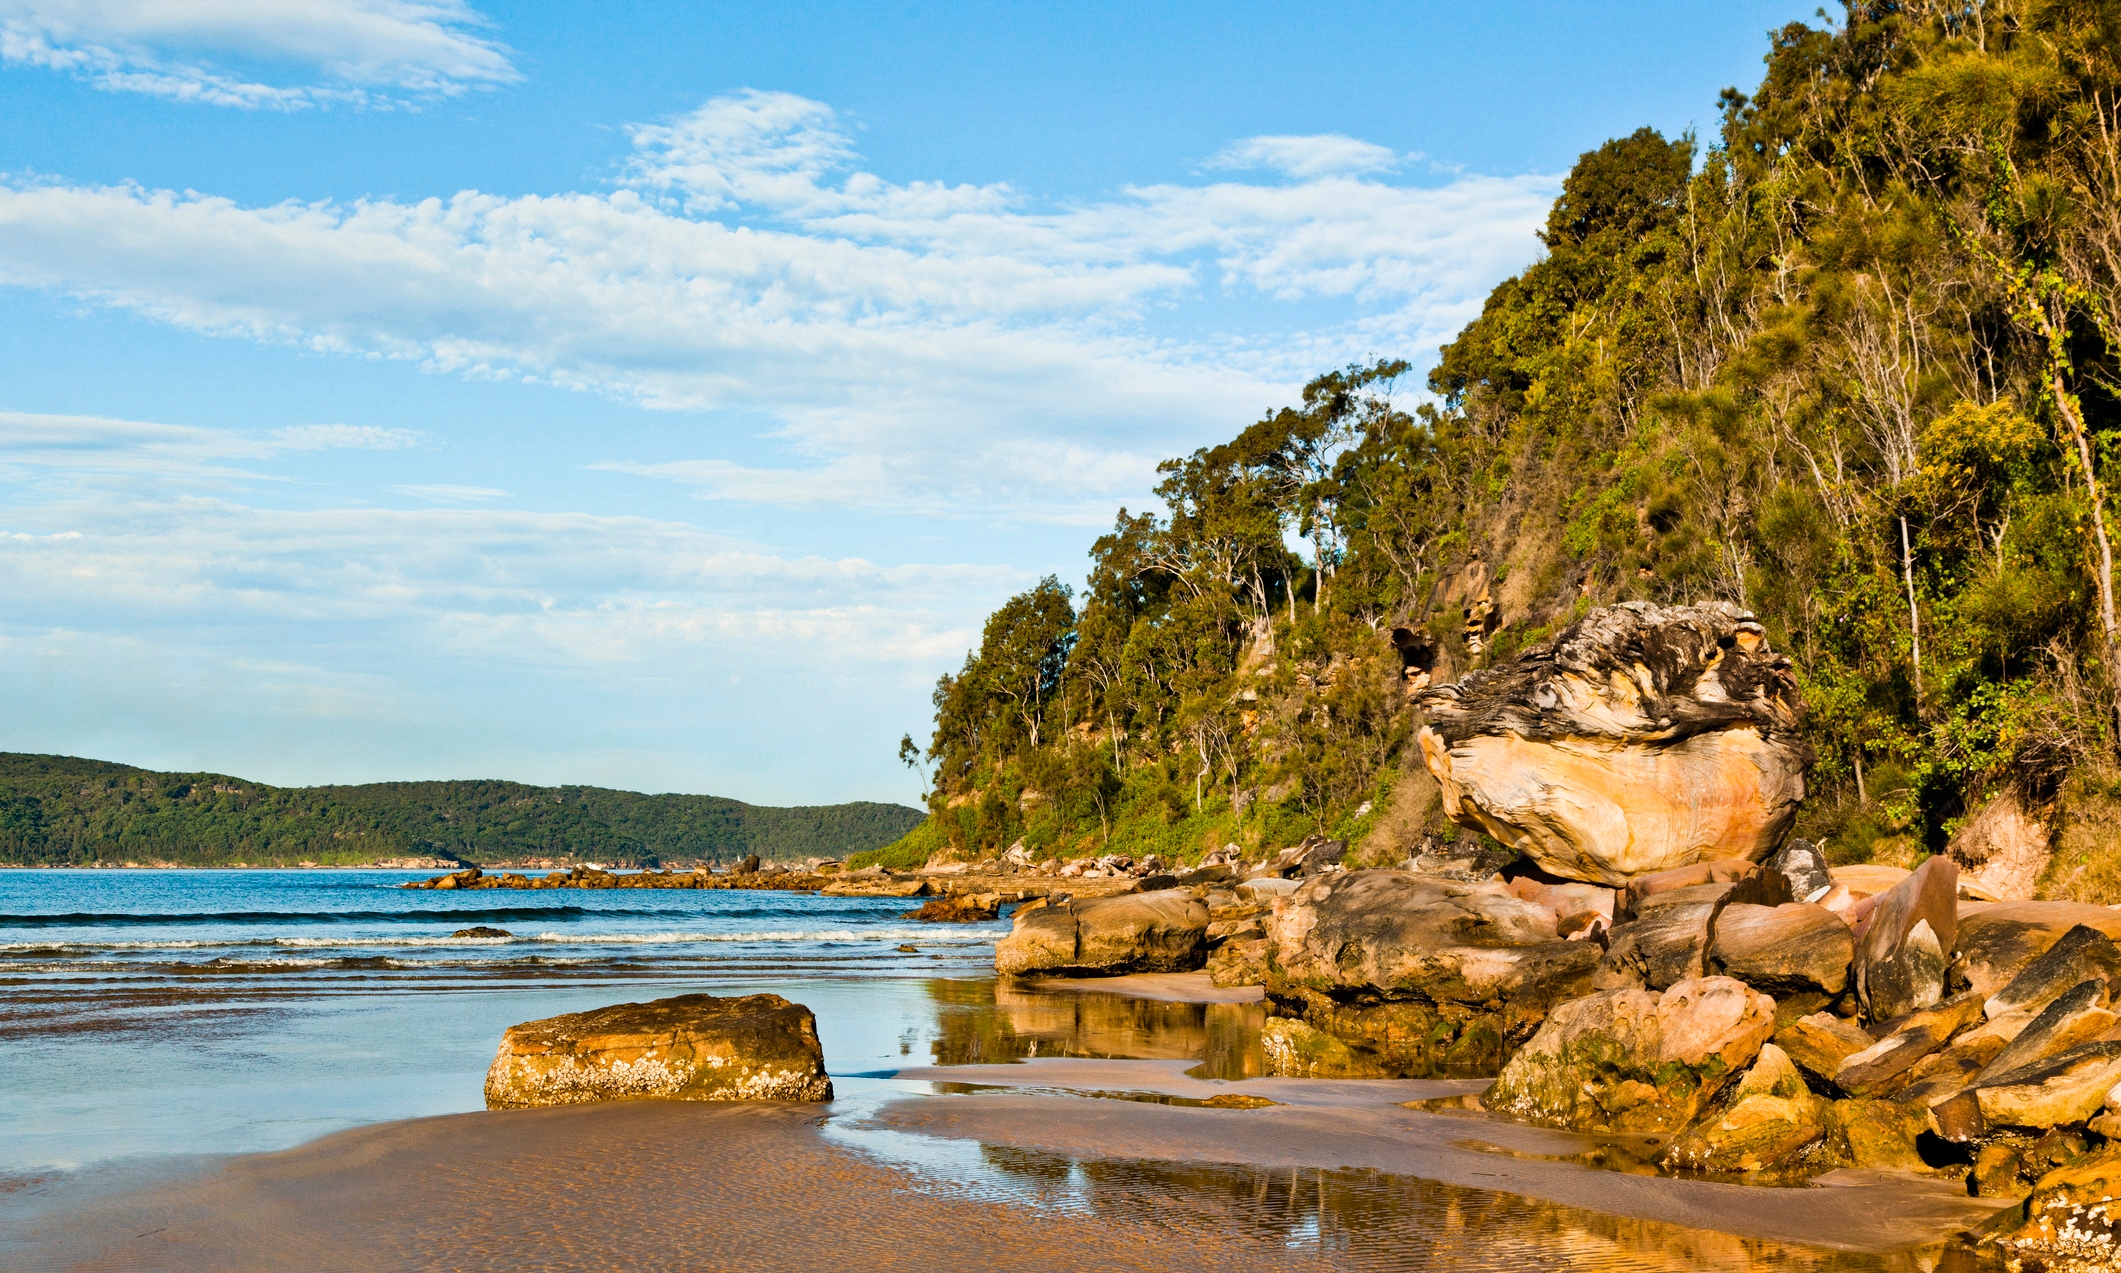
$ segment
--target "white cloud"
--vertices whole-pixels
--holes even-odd
[[[0,0],[0,62],[72,73],[106,89],[235,107],[291,109],[334,103],[390,105],[412,98],[453,96],[473,87],[519,81],[506,48],[482,34],[487,20],[458,0],[61,0]]]
[[[1486,288],[1532,256],[1554,179],[1466,177],[1432,189],[1349,175],[1132,187],[1094,203],[1044,205],[1004,185],[896,184],[864,170],[830,108],[792,95],[752,92],[719,99],[678,120],[633,129],[635,150],[615,193],[247,206],[205,194],[22,181],[0,186],[0,280],[96,301],[196,331],[413,360],[437,371],[588,389],[664,410],[734,410],[769,420],[789,460],[758,467],[715,456],[613,462],[731,498],[807,507],[836,503],[1073,522],[1118,499],[1138,499],[1154,459],[1230,432],[1321,370],[1372,354],[1422,354],[1476,314]]]
[[[23,477],[31,473],[53,474],[74,480],[94,475],[121,475],[138,478],[267,480],[271,476],[238,464],[292,452],[355,449],[397,449],[417,445],[421,436],[413,431],[338,424],[303,425],[256,433],[88,416],[40,414],[0,411],[0,476]]]
[[[1209,159],[1207,167],[1242,170],[1262,169],[1276,171],[1298,179],[1386,171],[1397,165],[1401,158],[1391,149],[1340,134],[1313,135],[1261,135],[1230,144]]]
[[[440,504],[484,503],[507,497],[511,494],[505,489],[453,484],[400,484],[390,487],[391,491]]]

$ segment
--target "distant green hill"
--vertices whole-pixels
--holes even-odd
[[[591,787],[536,787],[505,781],[445,781],[281,788],[210,773],[164,773],[73,757],[0,752],[0,864],[21,865],[170,862],[184,865],[357,864],[393,857],[434,856],[479,863],[536,856],[640,866],[757,854],[767,860],[842,856],[892,843],[921,820],[921,812],[901,805],[865,802],[793,808],[762,807],[713,796],[643,794]]]

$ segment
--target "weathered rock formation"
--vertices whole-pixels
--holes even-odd
[[[695,993],[646,1003],[630,1003],[524,1023],[508,1028],[486,1078],[485,1093],[488,1108],[512,1108],[645,1098],[720,1101],[827,1101],[833,1096],[811,1010],[770,993],[730,999]]]
[[[1759,622],[1726,602],[1676,608],[1631,603],[1600,610],[1498,667],[1422,692],[1430,720],[1419,735],[1425,762],[1441,784],[1447,815],[1533,857],[1547,872],[1616,886],[1637,875],[1717,858],[1761,859],[1781,840],[1804,792],[1805,747],[1797,737],[1802,701],[1786,660],[1770,650]]]
[[[2036,883],[2052,857],[2052,832],[2015,790],[2007,790],[1983,806],[1952,839],[1945,853],[1962,868],[1981,894],[2001,901],[2031,898]]]
[[[1676,1133],[1694,1121],[1727,1083],[1752,1064],[1774,1032],[1774,1000],[1728,978],[1714,977],[1682,982],[1660,993],[1640,989],[1602,992],[1555,1007],[1535,1037],[1514,1055],[1484,1099],[1485,1108],[1539,1123],[1582,1130]]]
[[[996,970],[1005,975],[1106,975],[1194,971],[1206,965],[1209,907],[1185,891],[1173,889],[1024,908],[1015,913],[1013,931],[996,944]]]
[[[1555,911],[1513,896],[1501,883],[1468,884],[1401,871],[1368,870],[1336,873],[1305,881],[1292,895],[1277,899],[1268,927],[1266,988],[1278,1009],[1360,1049],[1384,1073],[1408,1077],[1467,1077],[1494,1074],[1512,1047],[1536,1030],[1548,1007],[1587,992],[1600,953],[1596,943],[1559,937]]]

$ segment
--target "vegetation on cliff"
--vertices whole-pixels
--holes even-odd
[[[159,772],[71,757],[0,753],[0,864],[57,866],[123,862],[222,865],[355,864],[405,856],[440,857],[475,863],[531,857],[633,866],[708,859],[840,857],[887,843],[904,834],[922,815],[901,805],[863,803],[774,809],[713,796],[649,795],[591,787],[546,788],[501,781],[447,781],[280,788],[215,774]]]
[[[937,685],[932,739],[901,754],[932,767],[931,818],[885,856],[987,855],[1020,838],[1042,852],[1194,852],[1225,840],[1282,842],[1311,829],[1366,837],[1372,861],[1451,835],[1408,752],[1407,665],[1447,680],[1517,652],[1599,603],[1728,600],[1755,612],[1797,669],[1816,758],[1800,832],[1827,839],[1836,858],[1910,861],[1939,849],[1987,800],[2015,798],[2059,850],[2043,888],[2105,898],[2121,881],[2101,850],[2115,831],[2116,720],[2121,704],[2111,488],[2121,412],[2121,3],[2104,0],[1859,0],[1840,21],[1773,32],[1763,80],[1751,94],[1726,90],[1712,140],[1634,132],[1585,154],[1566,178],[1535,264],[1498,287],[1413,395],[1399,359],[1332,372],[1230,441],[1163,464],[1159,511],[1120,514],[1079,593],[1051,578],[997,610],[963,667]]]

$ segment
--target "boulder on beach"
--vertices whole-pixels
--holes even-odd
[[[1430,721],[1418,734],[1423,758],[1441,786],[1448,816],[1529,855],[1547,872],[1617,886],[1640,874],[1722,857],[1759,861],[1780,842],[1803,796],[1808,751],[1798,736],[1803,701],[1787,659],[1770,650],[1761,624],[1740,608],[1721,602],[1689,607],[1629,603],[1601,609],[1501,665],[1421,693]]]
[[[1495,1074],[1513,1046],[1531,1036],[1551,1005],[1588,992],[1600,952],[1597,942],[1561,938],[1555,911],[1516,896],[1503,883],[1468,883],[1403,871],[1344,871],[1307,880],[1293,894],[1278,900],[1268,925],[1266,988],[1279,1010],[1362,1050],[1388,1073],[1403,1077],[1471,1077]]]
[[[1775,1030],[1774,1000],[1728,977],[1710,977],[1682,982],[1660,993],[1635,988],[1598,993],[1554,1007],[1536,1035],[1513,1056],[1482,1101],[1487,1109],[1541,1124],[1585,1131],[1675,1132],[1691,1124],[1730,1081],[1752,1064]]]
[[[812,1012],[773,993],[730,998],[691,994],[642,1003],[629,1003],[518,1024],[507,1029],[485,1081],[487,1108],[517,1108],[645,1098],[715,1101],[827,1101],[833,1097]]]
[[[1206,965],[1209,912],[1206,904],[1177,889],[1076,900],[1017,911],[1012,932],[996,943],[996,971],[1005,975],[1107,975],[1196,971]]]
[[[1792,902],[1774,906],[1743,904],[1728,905],[1717,915],[1709,961],[1715,970],[1772,993],[1783,994],[1812,990],[1836,996],[1848,986],[1853,950],[1850,928],[1838,916],[1814,904]]]
[[[1758,1058],[1730,1094],[1728,1106],[1677,1137],[1661,1160],[1668,1166],[1731,1173],[1751,1172],[1786,1165],[1826,1135],[1827,1102],[1811,1092],[1797,1066],[1772,1042],[1762,1046]]]
[[[1301,987],[1345,999],[1352,995],[1386,999],[1412,996],[1474,1004],[1505,1000],[1521,1009],[1536,1009],[1589,991],[1589,973],[1599,957],[1596,945],[1559,938],[1555,912],[1511,895],[1504,886],[1459,883],[1402,871],[1364,870],[1313,878],[1276,906],[1269,925],[1273,955],[1270,985],[1278,992]]]

